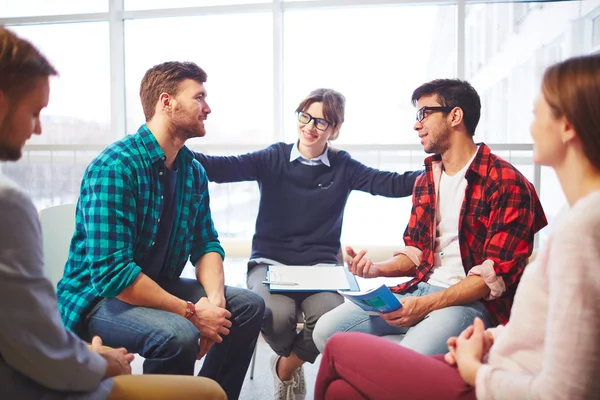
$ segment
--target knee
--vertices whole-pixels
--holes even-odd
[[[251,291],[244,289],[242,305],[238,309],[237,315],[232,316],[239,322],[240,325],[247,324],[255,325],[259,328],[262,324],[263,319],[265,316],[265,303],[262,297]]]
[[[336,331],[337,326],[328,321],[328,317],[327,313],[318,319],[313,330],[312,335],[313,340],[319,352],[323,352],[325,345],[328,340]]]
[[[324,359],[335,355],[336,356],[348,354],[355,354],[356,346],[360,344],[357,343],[364,334],[358,333],[347,333],[337,332],[330,337],[325,346],[324,351]]]
[[[282,310],[280,307],[274,310],[270,307],[266,307],[264,315],[264,319],[262,325],[262,333],[268,336],[283,337],[296,336],[296,331],[297,322],[293,310]]]
[[[177,355],[182,355],[182,357],[192,356],[195,357],[199,350],[199,346],[198,342],[200,338],[200,333],[193,325],[186,320],[174,322],[157,330],[150,336],[153,341],[152,349],[155,357],[158,355],[166,357]]]

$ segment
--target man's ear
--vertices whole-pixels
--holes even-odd
[[[0,89],[0,125],[3,123],[8,114],[9,108],[9,102],[7,97],[4,92]]]
[[[450,111],[449,115],[451,123],[451,126],[455,127],[456,126],[460,125],[463,121],[464,117],[464,113],[462,109],[459,107],[455,107],[454,109]]]
[[[172,108],[172,104],[174,99],[167,93],[164,92],[160,94],[159,99],[159,106],[161,110],[165,110],[168,112],[170,112]]]

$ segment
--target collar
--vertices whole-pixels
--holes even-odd
[[[164,152],[157,141],[154,135],[147,126],[148,125],[144,124],[138,129],[137,133],[143,145],[152,164],[160,160],[164,162],[165,156]],[[185,146],[183,146],[178,153],[177,157],[182,159],[188,162],[194,158],[190,150]]]
[[[488,168],[491,151],[489,147],[482,142],[475,144],[478,146],[478,150],[469,168],[466,173],[465,178],[470,181],[470,180],[474,175],[478,175],[482,178],[486,178],[488,174]],[[441,164],[442,159],[440,154],[435,154],[430,156],[425,159],[425,166],[427,167],[437,163]]]
[[[302,162],[309,162],[313,164],[317,164],[321,163],[329,167],[330,167],[330,162],[328,156],[328,145],[326,145],[325,150],[322,154],[314,158],[310,159],[303,156],[300,152],[298,148],[298,142],[292,145],[290,156],[290,163],[298,159]]]

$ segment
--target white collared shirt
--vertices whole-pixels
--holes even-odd
[[[290,155],[290,163],[298,159],[303,164],[313,166],[319,165],[323,164],[330,167],[330,162],[327,155],[328,151],[328,146],[326,146],[323,153],[317,157],[310,159],[305,158],[300,152],[298,148],[298,142],[296,142],[292,147]]]

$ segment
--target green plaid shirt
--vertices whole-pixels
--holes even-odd
[[[142,269],[138,264],[150,250],[156,240],[163,203],[161,175],[165,172],[164,153],[150,130],[144,124],[135,135],[129,135],[109,146],[93,160],[84,173],[76,213],[76,225],[64,274],[57,288],[60,311],[64,325],[78,334],[82,320],[99,299],[115,297],[132,284]],[[188,259],[195,265],[201,256],[209,252],[218,252],[224,258],[224,253],[213,225],[209,207],[208,180],[203,167],[195,160],[190,150],[184,147],[179,151],[176,161],[178,178],[174,202],[174,225],[160,278],[174,278],[180,275]]]

